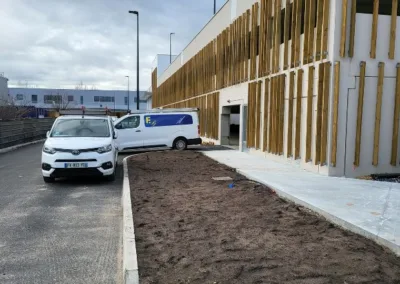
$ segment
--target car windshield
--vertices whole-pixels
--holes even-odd
[[[66,120],[59,120],[52,130],[50,137],[110,137],[110,132],[108,123],[108,119],[70,119]]]

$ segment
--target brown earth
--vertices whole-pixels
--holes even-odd
[[[242,283],[305,283],[309,284],[330,283],[400,283],[400,259],[370,240],[339,228],[301,207],[280,198],[271,190],[264,186],[247,180],[228,167],[217,163],[199,153],[192,151],[179,152],[169,151],[142,154],[129,160],[129,169],[140,279],[141,283],[225,283],[229,284]],[[216,181],[211,178],[228,176],[235,179],[235,188],[228,188],[229,181]]]

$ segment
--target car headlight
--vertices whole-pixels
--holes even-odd
[[[111,144],[103,147],[98,148],[97,152],[100,153],[104,153],[112,151],[112,146]]]
[[[56,152],[56,150],[52,148],[45,146],[43,148],[43,152],[50,154],[55,154]]]

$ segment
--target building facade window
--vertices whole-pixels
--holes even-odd
[[[147,101],[145,100],[139,100],[140,103],[147,103]],[[137,102],[137,98],[135,96],[134,100],[135,104]]]
[[[31,97],[31,102],[36,104],[37,102],[38,104],[38,95],[32,94]]]
[[[73,102],[74,100],[74,96],[70,95],[68,97],[68,102]]]
[[[80,104],[83,105],[84,101],[83,96],[80,96]]]
[[[24,95],[22,94],[17,94],[16,96],[16,100],[24,100]]]
[[[108,96],[94,96],[94,102],[114,102],[114,97]]]
[[[127,105],[128,105],[128,98],[126,97],[124,97],[124,104]]]
[[[44,95],[44,103],[46,104],[61,103],[62,101],[62,99],[61,95]]]

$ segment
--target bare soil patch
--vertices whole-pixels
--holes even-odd
[[[238,174],[232,169],[217,163],[197,152],[191,151],[180,152],[168,151],[138,155],[128,161],[129,168],[133,213],[141,283],[230,283],[305,283],[309,284],[332,283],[400,283],[400,259],[390,252],[366,238],[341,229],[335,226],[304,208],[279,198],[273,191],[264,186],[248,180]],[[212,177],[229,177],[234,180],[234,188],[227,187],[233,181],[215,180]]]

